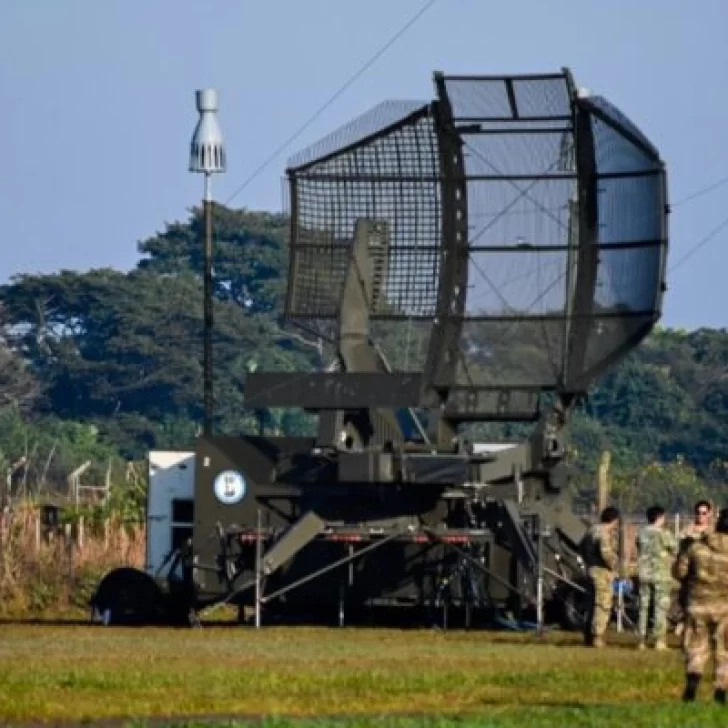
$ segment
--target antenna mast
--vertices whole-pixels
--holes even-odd
[[[196,105],[200,116],[191,140],[190,151],[189,172],[204,173],[204,217],[205,225],[203,290],[204,304],[204,362],[203,366],[204,394],[204,434],[209,437],[212,433],[213,401],[212,354],[213,309],[212,232],[212,209],[211,174],[226,172],[225,150],[221,130],[217,118],[218,98],[216,89],[196,90]]]

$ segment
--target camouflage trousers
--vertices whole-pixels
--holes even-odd
[[[602,637],[606,631],[610,621],[613,604],[613,575],[610,571],[600,568],[593,568],[589,570],[590,584],[590,609],[587,627],[587,636],[596,637]]]
[[[714,658],[714,685],[716,689],[728,689],[728,604],[718,605],[692,605],[687,608],[683,641],[683,652],[685,660],[685,673],[703,675],[712,650]]]
[[[667,633],[667,621],[671,603],[671,583],[667,581],[661,581],[639,580],[639,613],[638,628],[641,639],[645,640],[647,636],[649,608],[653,605],[653,635],[658,640],[664,640]]]

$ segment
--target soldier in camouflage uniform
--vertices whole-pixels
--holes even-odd
[[[694,514],[695,518],[694,523],[686,527],[680,534],[680,540],[697,538],[701,537],[712,530],[713,526],[713,508],[711,503],[706,500],[699,500],[694,507]]]
[[[601,514],[599,523],[592,526],[586,535],[583,550],[583,554],[590,581],[590,611],[585,630],[585,643],[595,647],[604,647],[604,636],[610,620],[613,603],[613,584],[618,567],[618,557],[616,545],[616,536],[620,513],[615,507],[606,507]]]
[[[720,512],[715,531],[691,542],[680,551],[673,567],[673,577],[686,584],[686,624],[683,645],[685,660],[686,682],[683,701],[694,701],[711,649],[712,642],[715,662],[714,679],[714,697],[716,701],[725,704],[728,687],[728,509],[723,508]]]
[[[713,530],[713,508],[711,503],[706,500],[700,500],[695,504],[694,511],[695,521],[681,532],[679,545],[680,549],[686,549],[695,539],[701,539]],[[686,586],[684,583],[679,590],[678,602],[681,613],[676,626],[675,633],[679,638],[684,633],[686,609]]]
[[[644,649],[647,638],[648,616],[650,604],[653,604],[653,635],[655,639],[655,649],[666,649],[667,618],[671,602],[671,589],[672,585],[671,568],[678,551],[677,539],[665,528],[665,509],[656,504],[647,510],[647,525],[640,529],[636,539],[638,559],[639,594],[639,633],[640,637],[639,648]]]

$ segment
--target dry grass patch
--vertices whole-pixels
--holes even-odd
[[[114,516],[100,522],[84,521],[82,527],[77,523],[57,533],[45,535],[40,524],[40,510],[30,504],[18,506],[12,513],[0,517],[0,616],[21,615],[25,617],[83,608],[86,614],[88,599],[104,573],[120,565],[143,566],[145,547],[144,528],[124,523]]]

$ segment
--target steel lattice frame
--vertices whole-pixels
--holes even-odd
[[[556,74],[487,77],[435,75],[436,100],[430,103],[394,102],[383,103],[291,161],[288,170],[291,212],[290,269],[284,317],[328,337],[333,329],[357,218],[382,220],[390,232],[383,289],[370,310],[372,336],[388,357],[395,371],[422,372],[429,383],[473,399],[474,392],[491,397],[494,412],[506,399],[554,389],[565,396],[582,393],[608,367],[640,342],[659,318],[664,287],[667,237],[666,169],[656,149],[626,117],[602,97],[579,94],[568,69]],[[533,407],[533,399],[525,399],[521,406]]]

